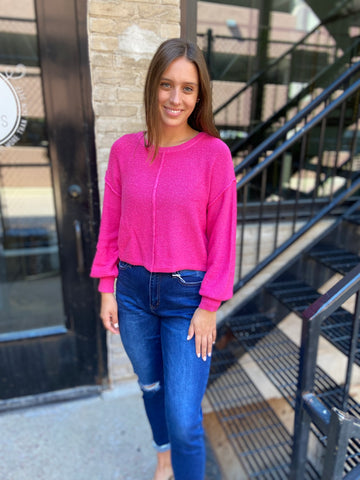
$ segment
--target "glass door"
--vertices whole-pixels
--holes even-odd
[[[7,69],[0,80],[4,84],[13,85],[13,95],[19,96],[21,91],[21,114],[27,114],[22,119],[26,121],[25,130],[20,139],[14,144],[17,134],[6,138],[7,129],[2,128],[2,139],[7,138],[0,150],[0,313],[0,341],[9,338],[22,337],[26,331],[50,330],[55,327],[64,327],[65,323],[59,256],[59,240],[56,225],[56,217],[50,159],[48,152],[48,141],[46,131],[40,67],[34,66],[6,65]],[[25,22],[8,20],[4,22],[11,30],[11,25],[22,30]],[[30,32],[36,25],[28,21],[25,25]],[[3,124],[8,127],[8,123],[3,119]]]
[[[3,0],[0,21],[0,318],[0,399],[10,398],[83,385],[94,385],[101,382],[106,374],[104,363],[104,334],[99,328],[97,316],[97,295],[88,274],[93,253],[98,221],[97,189],[90,90],[86,38],[86,0],[72,0],[58,6],[54,0],[39,1],[29,0]]]

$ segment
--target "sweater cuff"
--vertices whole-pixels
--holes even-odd
[[[204,296],[203,295],[199,306],[199,308],[206,310],[215,312],[216,311],[217,311],[221,304],[221,301]]]
[[[99,292],[106,293],[114,293],[114,277],[102,277],[99,282],[98,289]]]

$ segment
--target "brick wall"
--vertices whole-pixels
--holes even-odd
[[[88,15],[89,48],[92,82],[93,105],[95,116],[95,132],[100,192],[103,196],[104,177],[110,148],[115,139],[124,134],[144,129],[143,100],[143,88],[148,64],[155,50],[162,41],[168,38],[180,36],[180,0],[89,0]],[[109,380],[112,385],[133,377],[133,371],[118,337],[108,334],[108,352]]]

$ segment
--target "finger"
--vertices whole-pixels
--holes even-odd
[[[190,340],[194,335],[194,327],[192,323],[191,322],[188,330],[187,340]]]
[[[117,311],[112,314],[111,323],[111,325],[113,329],[112,331],[116,334],[119,333],[119,327]]]
[[[119,333],[119,325],[117,321],[116,324],[113,320],[112,324],[113,330],[114,328],[114,333],[117,333],[115,334]]]
[[[213,330],[212,335],[212,343],[215,344],[217,336],[217,331],[216,326]]]
[[[201,345],[201,354],[203,361],[206,361],[207,357],[207,353],[208,351],[207,346],[208,342],[207,340],[207,336],[203,336],[202,338]]]
[[[115,311],[111,312],[111,321],[114,325],[117,324],[118,324],[118,313],[116,309]]]
[[[117,334],[119,331],[117,319],[117,315],[114,315],[115,319],[116,317],[116,323],[114,320],[112,314],[111,314],[104,316],[102,319],[103,324],[106,329],[115,334]]]
[[[196,354],[199,359],[200,357],[202,352],[201,351],[201,347],[202,343],[201,340],[201,336],[195,334],[195,344]]]
[[[108,327],[107,328],[110,332],[114,334],[118,334],[119,332],[118,324],[116,324],[110,323]]]
[[[207,356],[210,357],[211,357],[212,353],[213,341],[213,334],[211,334],[208,336],[207,343]]]

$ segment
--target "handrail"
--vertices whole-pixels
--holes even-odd
[[[280,129],[263,142],[248,155],[235,169],[236,175],[241,170],[250,166],[258,160],[260,154],[266,151],[282,138],[319,105],[327,99],[341,84],[345,82],[360,69],[360,62],[358,62],[351,67],[330,86],[300,112],[290,120]],[[360,79],[353,84],[342,94],[333,101],[289,139],[287,140],[262,162],[254,166],[252,170],[237,183],[237,188],[239,189],[278,157],[295,142],[302,137],[325,117],[334,110],[355,92],[360,88]]]
[[[238,180],[237,187],[239,194],[239,253],[238,272],[234,286],[235,292],[256,275],[321,220],[333,212],[349,198],[360,190],[359,172],[353,169],[353,161],[358,143],[357,136],[359,119],[358,98],[360,94],[360,78],[349,86],[342,94],[327,104],[330,95],[341,83],[349,84],[350,78],[360,70],[360,61],[346,72],[331,86],[283,127],[266,140],[246,158],[235,170],[238,175],[241,170],[244,176]],[[299,188],[302,170],[312,165],[306,159],[308,142],[315,128],[319,129],[319,137],[316,141],[316,151],[311,156],[317,155],[314,173],[312,196],[309,216],[303,225],[297,224],[300,193]],[[298,178],[298,186],[293,197],[293,218],[290,222],[292,230],[287,237],[278,242],[278,236],[281,232],[282,207],[287,200],[287,193],[293,191],[281,181],[287,151]],[[252,266],[247,265],[247,271],[243,272],[244,257],[245,233],[247,226],[246,215],[249,204],[254,200],[258,205],[257,233],[255,260]],[[324,161],[324,152],[329,149],[325,143],[327,119],[332,118],[336,109],[339,109],[338,125],[336,138],[330,133],[335,143],[331,149],[336,150],[333,167],[329,168]],[[273,223],[273,248],[268,254],[271,240],[267,236],[266,245],[266,257],[262,253],[262,230],[264,222],[263,211],[271,204],[275,205],[275,215]],[[346,124],[345,115],[349,99],[353,100],[354,108],[351,133],[348,144],[344,149],[341,141],[345,135]],[[316,107],[322,103],[326,104],[323,110],[287,139],[288,133]],[[279,183],[275,183],[273,193],[277,196],[277,200],[272,200],[270,187],[267,187],[267,177],[269,169],[279,169],[278,175]],[[346,150],[350,156],[344,169],[344,163],[338,165],[340,151]],[[340,174],[344,179],[344,183],[334,189],[334,178]],[[328,179],[328,192],[325,197],[321,192],[324,185],[321,179]],[[319,210],[318,199],[328,200],[326,204]],[[274,150],[267,156],[268,150]],[[275,149],[274,143],[280,144]],[[271,200],[269,204],[267,198]]]
[[[23,22],[34,23],[35,21],[34,17],[33,19],[26,18],[8,17],[0,16],[0,21],[4,21],[19,22]]]
[[[328,215],[333,210],[342,203],[354,193],[360,189],[360,178],[357,181],[353,183],[351,187],[337,196],[334,200],[324,207],[308,222],[296,232],[292,236],[273,251],[271,255],[270,255],[260,262],[247,274],[242,277],[239,281],[234,284],[234,291],[237,291],[252,279],[256,275],[298,240],[303,235],[309,231],[313,226]],[[360,204],[356,204],[356,208],[360,208]]]
[[[215,117],[219,112],[225,108],[235,99],[250,87],[261,78],[266,75],[269,70],[278,64],[287,56],[293,52],[299,46],[303,43],[321,27],[332,21],[337,12],[352,0],[343,0],[340,4],[335,7],[324,20],[323,20],[310,31],[301,39],[297,42],[279,57],[271,62],[269,62],[265,68],[256,74],[251,78],[247,84],[229,98],[224,104],[217,108],[214,112]]]
[[[235,155],[238,151],[243,149],[245,146],[250,144],[252,139],[264,131],[275,122],[285,115],[289,109],[298,105],[301,100],[313,90],[317,83],[323,79],[328,78],[330,73],[341,65],[345,63],[346,59],[351,53],[356,46],[360,45],[360,37],[357,37],[353,43],[336,62],[328,66],[316,75],[309,84],[270,117],[254,128],[247,137],[238,140],[232,144],[230,148],[232,155]]]
[[[303,313],[303,318],[307,320],[307,321],[320,323],[331,315],[349,298],[360,289],[360,264],[355,267],[332,287],[308,307]]]
[[[353,314],[352,332],[347,359],[347,365],[346,380],[342,388],[343,392],[343,402],[342,409],[346,412],[350,386],[352,367],[357,349],[357,345],[359,333],[360,313],[360,263],[302,313],[303,323],[302,327],[298,383],[295,410],[293,451],[289,479],[294,480],[303,480],[305,473],[305,467],[311,420],[317,424],[316,415],[309,414],[308,399],[314,396],[310,393],[314,391],[317,353],[322,322],[329,317],[354,294],[356,294],[355,310]],[[325,458],[326,462],[322,478],[339,478],[338,475],[342,472],[348,437],[355,436],[359,435],[360,422],[346,414],[339,416],[348,417],[349,423],[349,428],[341,440],[341,445],[336,445],[336,438],[328,439],[328,451]],[[332,426],[320,430],[327,435],[332,435]],[[339,406],[334,404],[332,417],[336,422],[336,413]],[[337,469],[337,477],[331,475]]]

